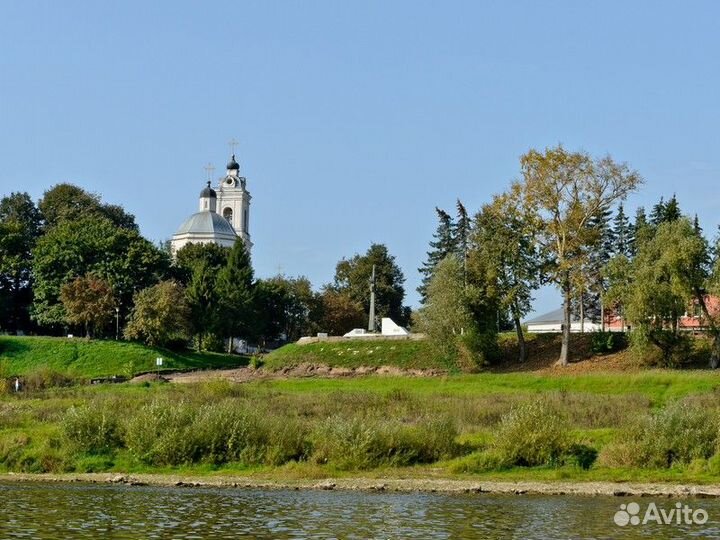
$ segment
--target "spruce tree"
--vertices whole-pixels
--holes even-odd
[[[675,193],[665,206],[665,209],[663,218],[663,222],[672,222],[676,221],[682,217],[682,214]]]
[[[229,350],[233,349],[233,341],[234,337],[253,338],[257,330],[253,324],[256,319],[254,302],[255,296],[254,275],[249,254],[242,240],[237,239],[229,254],[226,266],[220,270],[217,280],[217,289],[220,311],[219,327],[225,337],[229,339]]]
[[[421,286],[416,289],[421,294],[421,302],[425,303],[427,296],[427,287],[439,262],[456,251],[454,235],[455,225],[452,218],[448,213],[441,209],[436,207],[435,210],[438,217],[438,225],[436,231],[433,236],[433,240],[429,244],[431,249],[427,253],[427,259],[418,270],[423,276]]]
[[[653,226],[657,226],[664,222],[666,213],[666,204],[663,197],[661,197],[658,203],[654,205],[650,215],[650,222]]]
[[[632,245],[634,237],[631,225],[629,219],[625,213],[624,206],[621,202],[613,221],[613,242],[612,251],[613,255],[621,255],[630,258],[631,254]]]
[[[457,216],[454,226],[453,237],[454,235],[454,243],[457,256],[462,265],[463,282],[467,285],[467,260],[470,237],[472,225],[471,220],[465,207],[459,199],[456,202]]]
[[[632,239],[630,243],[630,253],[631,257],[635,257],[639,249],[640,245],[652,235],[649,230],[650,226],[647,219],[644,207],[637,207],[636,214],[634,222],[632,226]]]

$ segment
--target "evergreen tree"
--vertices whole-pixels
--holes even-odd
[[[435,210],[438,217],[438,226],[429,245],[431,249],[427,253],[427,260],[423,263],[422,267],[418,269],[422,276],[422,284],[417,289],[421,296],[421,302],[425,303],[427,295],[427,287],[431,279],[437,264],[450,254],[455,251],[454,231],[455,227],[452,217],[446,212],[436,207]]]
[[[663,218],[663,222],[669,223],[676,221],[682,217],[682,214],[675,193],[665,206],[665,210]]]
[[[650,215],[650,222],[653,226],[657,226],[664,222],[666,213],[666,204],[663,197],[661,197],[658,203],[655,204]]]
[[[453,232],[455,251],[462,266],[463,283],[467,284],[467,261],[471,230],[472,228],[471,220],[465,207],[458,198],[456,205],[457,215]]]
[[[254,275],[249,254],[242,240],[237,239],[229,254],[226,266],[219,271],[217,282],[217,291],[219,299],[219,329],[229,341],[229,350],[233,351],[233,338],[238,337],[248,338],[255,337],[258,329],[253,323],[255,319],[255,304]]]
[[[632,246],[634,239],[633,228],[631,227],[629,219],[625,213],[624,206],[621,202],[613,221],[613,233],[614,239],[612,249],[613,255],[623,255],[628,258],[631,256]]]
[[[632,240],[630,244],[630,253],[631,257],[635,257],[641,244],[652,236],[650,229],[650,225],[647,219],[644,207],[637,207],[636,214],[634,222],[632,226]]]

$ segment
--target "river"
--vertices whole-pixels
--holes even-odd
[[[164,539],[244,538],[295,539],[312,538],[371,539],[460,539],[651,538],[720,538],[720,501],[713,499],[665,499],[576,496],[518,496],[482,494],[452,495],[425,493],[406,494],[329,491],[304,491],[215,488],[178,488],[77,484],[33,483],[0,483],[0,538],[65,539],[69,538]],[[660,524],[653,522],[617,526],[613,520],[622,505],[631,505],[634,501],[641,507],[637,519],[642,519],[651,502],[667,514],[679,504],[706,511],[707,523],[677,524]],[[694,516],[700,521],[705,517],[701,513]]]

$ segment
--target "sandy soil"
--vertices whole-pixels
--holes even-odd
[[[257,489],[282,489],[408,492],[431,492],[452,494],[473,493],[513,494],[518,495],[564,495],[619,496],[694,497],[720,497],[720,484],[708,485],[692,485],[596,482],[503,482],[443,479],[391,478],[384,479],[346,478],[315,480],[268,480],[245,477],[200,477],[152,474],[125,475],[102,473],[72,474],[9,474],[0,474],[0,481],[43,482],[74,482],[120,484],[133,486],[218,487]]]

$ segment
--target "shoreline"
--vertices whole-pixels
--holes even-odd
[[[679,497],[720,498],[720,484],[701,485],[697,484],[684,484],[598,481],[594,482],[483,481],[463,479],[374,478],[329,478],[321,480],[280,480],[258,479],[240,476],[211,476],[205,477],[165,474],[135,474],[101,473],[57,474],[1,473],[0,483],[26,482],[108,484],[135,486],[260,489],[275,490],[302,490],[386,492],[395,493],[486,494],[509,495],[600,496]]]

